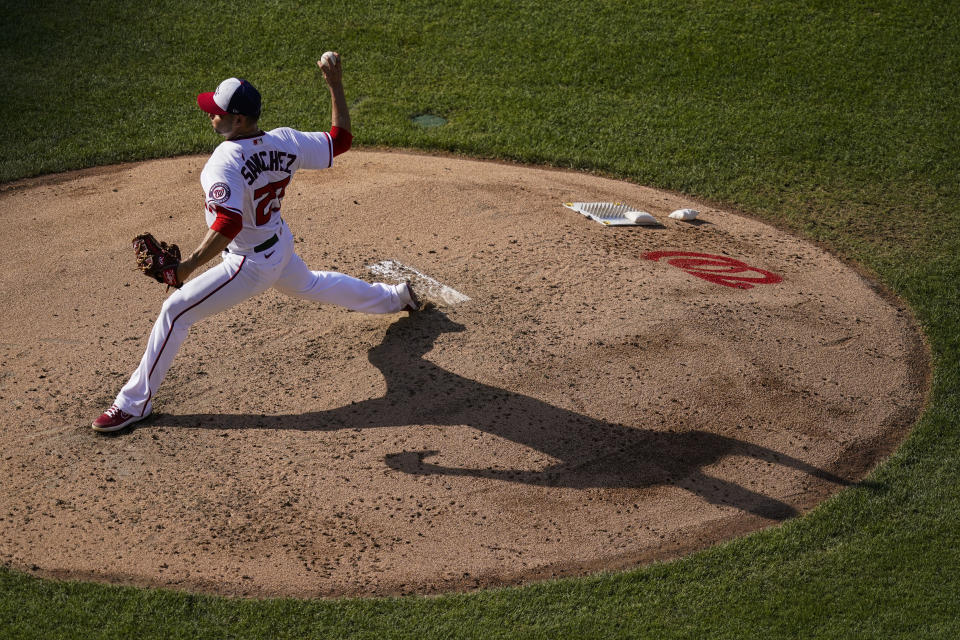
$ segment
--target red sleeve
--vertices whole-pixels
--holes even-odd
[[[333,144],[333,155],[334,157],[350,149],[353,137],[350,131],[334,126],[330,129],[330,134]]]
[[[216,218],[210,228],[232,239],[236,237],[242,229],[242,215],[236,212],[219,205],[215,205]]]

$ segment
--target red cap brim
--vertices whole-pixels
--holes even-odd
[[[228,113],[219,107],[214,100],[214,92],[206,92],[198,95],[197,98],[197,103],[201,109],[208,113],[218,115],[225,115]]]

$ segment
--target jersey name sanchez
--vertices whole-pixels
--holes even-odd
[[[303,132],[283,126],[256,137],[224,141],[215,150],[201,172],[201,182],[205,195],[205,216],[208,227],[233,238],[227,249],[232,253],[251,254],[256,246],[269,239],[282,228],[281,208],[286,189],[294,173],[300,169],[324,169],[332,166],[333,148],[330,134],[326,132]]]

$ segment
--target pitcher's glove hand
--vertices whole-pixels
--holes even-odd
[[[177,279],[177,267],[181,261],[181,256],[179,248],[176,244],[169,245],[164,242],[158,242],[149,232],[136,236],[133,240],[133,247],[135,252],[137,268],[145,274],[163,284],[174,287],[179,288],[184,284]]]

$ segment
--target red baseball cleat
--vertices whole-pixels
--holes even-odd
[[[113,405],[92,423],[92,429],[101,432],[110,432],[120,430],[134,422],[141,420],[148,416],[134,416],[123,411],[115,405]]]
[[[409,279],[405,283],[408,302],[405,304],[404,309],[412,312],[423,311],[431,307],[433,305],[428,302],[424,303],[415,293]]]

